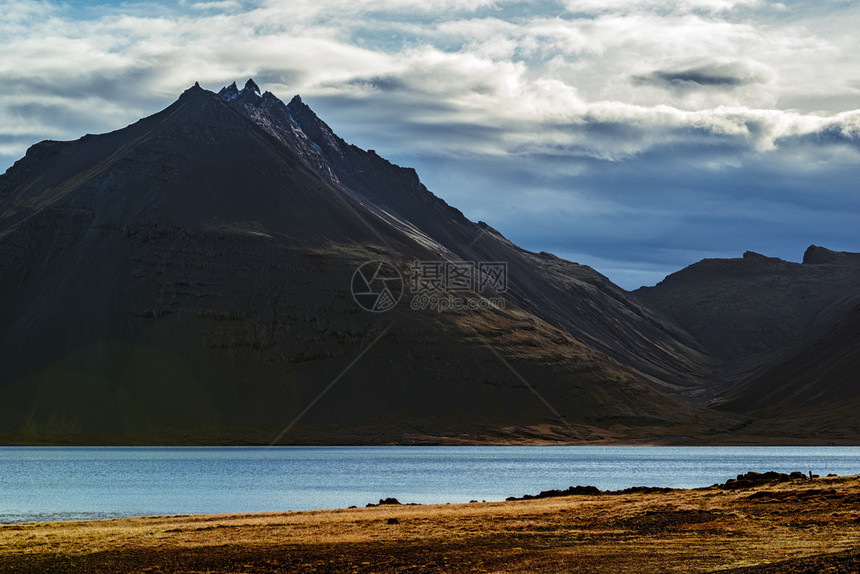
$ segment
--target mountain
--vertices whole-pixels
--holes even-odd
[[[722,363],[714,375],[716,393],[711,405],[716,409],[757,419],[744,432],[794,437],[817,436],[854,440],[860,435],[860,386],[856,385],[860,371],[860,254],[833,251],[814,245],[807,249],[800,264],[748,252],[740,259],[707,259],[671,275],[654,287],[640,289],[634,294],[643,302],[661,311],[692,335]]]
[[[749,419],[700,407],[711,395],[708,378],[717,363],[694,337],[590,268],[518,248],[486,224],[474,223],[426,189],[415,172],[344,142],[296,95],[287,105],[249,80],[241,90],[234,84],[214,93],[195,85],[164,110],[117,131],[68,142],[46,141],[35,145],[0,178],[0,436],[5,443],[362,443],[576,441],[629,440],[728,432]],[[441,269],[460,282],[441,284],[431,274]],[[442,312],[425,304],[443,300],[460,304]],[[384,314],[360,308],[369,301],[386,304]]]
[[[634,292],[640,301],[662,312],[691,335],[709,352],[723,362],[722,370],[729,380],[741,378],[782,355],[852,308],[860,295],[860,254],[834,252],[818,246],[810,246],[800,264],[749,252],[736,259],[706,259],[668,276],[656,286],[641,288]]]
[[[820,337],[811,337],[786,358],[727,392],[719,398],[717,405],[720,410],[749,413],[771,420],[806,418],[808,422],[842,435],[855,436],[860,432],[857,413],[860,413],[860,389],[857,383],[860,372],[860,303],[837,320]]]
[[[705,375],[713,365],[689,336],[642,305],[593,269],[565,261],[546,253],[534,254],[518,248],[486,224],[470,222],[462,213],[428,191],[421,183],[415,171],[394,166],[371,150],[365,151],[344,142],[297,95],[286,105],[269,92],[260,95],[255,83],[251,79],[241,91],[234,84],[218,92],[232,106],[290,148],[297,150],[304,160],[331,183],[358,200],[396,214],[409,225],[409,233],[419,232],[435,242],[444,256],[469,261],[505,261],[509,270],[510,296],[516,304],[599,351],[623,363],[648,382],[672,393],[690,396],[702,395]]]
[[[855,379],[860,367],[860,255],[811,246],[799,264],[748,252],[738,259],[707,259],[671,275],[656,286],[627,293],[587,266],[519,248],[486,223],[472,221],[425,188],[416,172],[345,142],[297,95],[286,103],[249,79],[241,89],[234,83],[214,93],[194,84],[166,109],[113,133],[36,144],[0,178],[0,443],[281,444],[486,443],[655,441],[704,442],[855,441],[860,435],[860,398]]]

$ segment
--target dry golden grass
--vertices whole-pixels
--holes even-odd
[[[0,526],[0,572],[91,572],[95,573],[168,572],[181,573],[320,572],[702,572],[860,572],[860,477],[792,481],[733,491],[715,489],[681,490],[664,493],[575,496],[511,502],[422,506],[385,506],[342,510],[236,515],[184,516]],[[394,517],[400,524],[387,524]]]

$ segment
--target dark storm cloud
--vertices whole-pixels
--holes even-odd
[[[19,132],[25,125],[34,136],[28,144],[45,139],[75,139],[86,133],[98,133],[117,129],[170,103],[176,95],[165,96],[139,88],[152,83],[162,74],[148,67],[130,67],[108,71],[81,71],[71,77],[46,77],[22,71],[8,74],[0,84],[0,98],[3,102],[2,116],[7,128],[17,124]]]
[[[363,78],[356,78],[348,81],[346,85],[355,86],[362,86],[385,92],[402,91],[407,90],[408,86],[407,82],[393,75],[386,76],[378,76]]]
[[[92,99],[96,98],[113,102],[123,102],[127,104],[151,103],[158,98],[139,87],[152,83],[165,72],[152,67],[145,67],[132,67],[108,71],[83,71],[62,78],[38,76],[23,72],[19,74],[7,74],[0,86],[0,96],[17,96],[38,94],[39,98],[52,97],[70,100]]]
[[[43,139],[40,133],[35,131],[31,133],[17,134],[12,135],[10,134],[0,134],[0,150],[9,147],[16,147],[22,145],[30,145]]]
[[[253,73],[253,78],[258,85],[265,91],[266,87],[274,84],[288,86],[297,86],[302,84],[305,75],[301,70],[287,68],[277,69],[263,68]],[[294,93],[282,93],[277,95],[286,101],[296,94]],[[230,81],[225,81],[227,86],[233,81],[243,85],[239,79],[230,79]]]
[[[622,161],[546,155],[517,160],[473,159],[468,170],[452,160],[418,164],[418,172],[431,190],[448,189],[459,183],[462,195],[446,193],[445,198],[471,218],[487,220],[510,240],[532,251],[548,251],[596,268],[629,290],[644,284],[654,284],[668,274],[705,257],[738,257],[747,250],[798,261],[809,244],[818,243],[849,251],[860,251],[860,195],[846,187],[846,182],[860,181],[860,162],[847,158],[843,164],[823,163],[815,167],[797,159],[796,150],[775,149],[768,153],[739,155],[740,146],[727,145],[719,155],[732,164],[725,167],[712,165],[717,156],[707,145],[694,146],[688,141],[658,147]],[[562,175],[568,167],[575,167],[571,175]]]
[[[33,143],[45,139],[76,139],[86,133],[101,133],[121,128],[128,123],[117,122],[115,116],[102,114],[104,108],[93,102],[88,104],[74,99],[62,100],[25,102],[6,105],[6,111],[7,117],[16,118],[27,118],[38,117],[44,123],[40,126],[33,126],[31,137],[23,138],[15,138],[14,141]]]
[[[760,83],[762,79],[741,64],[734,63],[732,64],[710,64],[677,70],[655,70],[647,74],[634,76],[633,81],[638,84],[651,85],[682,91],[707,88],[720,89],[731,89],[752,84]]]
[[[458,116],[456,106],[431,95],[411,94],[381,98],[365,94],[357,96],[346,93],[336,93],[331,95],[317,96],[306,100],[313,108],[342,138],[361,147],[383,150],[401,150],[401,154],[388,154],[388,159],[406,165],[401,157],[415,151],[424,156],[428,151],[435,155],[463,154],[470,146],[479,156],[481,147],[490,142],[497,142],[506,132],[504,126],[466,122]],[[447,142],[456,145],[449,148]],[[441,121],[444,116],[449,121]]]

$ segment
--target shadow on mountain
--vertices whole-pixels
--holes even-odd
[[[856,371],[858,257],[811,247],[802,265],[750,254],[739,260],[706,260],[673,275],[656,287],[629,294],[589,267],[521,249],[484,223],[474,223],[426,189],[415,172],[342,141],[297,95],[287,104],[249,80],[241,90],[233,83],[216,94],[194,85],[166,109],[118,131],[67,142],[36,143],[0,180],[0,434],[6,443],[38,443],[361,444],[676,441],[735,436],[769,417],[853,404],[857,397],[848,381]],[[374,299],[376,277],[364,277],[367,294],[354,295],[356,269],[371,261],[385,262],[402,275],[402,296],[384,314],[364,310],[358,303]],[[467,283],[443,284],[418,272],[427,268],[471,272]],[[504,264],[505,282],[485,283],[481,264]],[[459,307],[438,310],[414,302],[459,301]]]

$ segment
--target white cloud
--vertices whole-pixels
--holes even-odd
[[[845,118],[771,108],[785,94],[856,91],[860,76],[822,72],[821,57],[855,59],[840,45],[794,24],[779,26],[749,18],[736,22],[719,15],[739,8],[754,9],[762,3],[750,0],[684,0],[667,4],[653,0],[576,1],[565,5],[570,12],[597,12],[597,17],[575,18],[546,14],[504,17],[497,4],[483,1],[453,0],[442,2],[301,1],[293,3],[265,2],[239,12],[235,2],[185,3],[190,11],[150,16],[117,10],[79,21],[60,8],[44,3],[12,3],[8,20],[0,24],[0,35],[15,38],[0,45],[0,77],[5,78],[0,114],[11,128],[22,115],[21,105],[39,103],[76,108],[76,127],[95,97],[105,122],[126,123],[146,111],[142,107],[176,94],[196,80],[208,84],[261,74],[273,79],[266,87],[287,98],[294,93],[410,101],[410,116],[398,119],[415,126],[452,123],[482,125],[499,130],[499,137],[478,147],[489,154],[538,153],[552,149],[618,161],[660,145],[727,137],[738,147],[753,151],[773,150],[786,137],[813,133],[828,121],[840,124]],[[446,141],[446,153],[477,149],[475,140]],[[384,35],[400,33],[399,41],[388,47]],[[439,142],[429,141],[415,146],[426,151]],[[62,125],[69,116],[52,118]],[[51,118],[34,119],[45,126]],[[64,132],[59,126],[45,135]]]
[[[718,13],[746,7],[759,7],[768,4],[763,0],[607,0],[567,0],[565,4],[568,11],[576,13],[623,13],[652,11],[667,12],[697,12]],[[783,7],[780,3],[770,2],[770,9],[778,9]]]
[[[8,165],[40,138],[74,138],[84,133],[116,129],[163,107],[196,80],[209,89],[254,76],[263,87],[286,99],[299,92],[343,136],[393,159],[458,161],[460,175],[471,165],[497,166],[496,161],[522,159],[524,171],[545,173],[545,185],[585,185],[587,178],[638,159],[680,171],[750,174],[749,169],[828,172],[860,160],[858,104],[860,93],[860,42],[853,27],[860,9],[835,2],[814,10],[760,0],[575,0],[543,3],[473,0],[409,0],[185,1],[167,6],[131,3],[84,10],[70,4],[14,0],[4,2],[4,18],[0,23],[0,157]],[[582,196],[582,205],[613,205],[593,195],[610,180],[588,181],[590,197]],[[452,196],[468,193],[462,189],[449,188]]]
[[[223,0],[221,1],[190,2],[182,2],[183,5],[186,5],[195,10],[223,10],[221,11],[236,10],[242,7],[239,2],[232,0]]]

